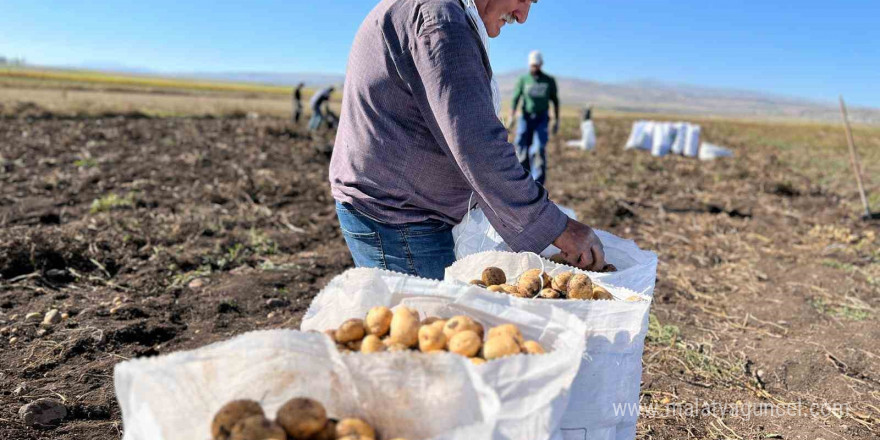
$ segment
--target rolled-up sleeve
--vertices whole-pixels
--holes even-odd
[[[489,80],[481,49],[473,31],[467,23],[453,22],[425,23],[410,47],[416,77],[408,79],[417,103],[436,140],[456,164],[477,195],[477,199],[492,224],[511,248],[517,251],[539,252],[552,243],[565,229],[567,218],[548,198],[546,190],[532,179],[517,160],[513,145],[507,142],[507,132],[494,111]]]

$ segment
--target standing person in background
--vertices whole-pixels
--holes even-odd
[[[301,118],[303,106],[301,100],[302,96],[301,95],[304,83],[299,83],[297,87],[294,89],[292,97],[293,112],[292,113],[292,122],[298,125]]]
[[[324,121],[325,117],[325,113],[324,106],[328,105],[331,95],[335,89],[332,85],[323,89],[314,95],[310,101],[310,105],[312,112],[312,116],[309,125],[309,131],[316,131]]]
[[[542,71],[543,61],[542,54],[538,51],[532,51],[529,56],[530,72],[520,77],[515,87],[511,113],[511,120],[516,120],[516,113],[521,98],[523,102],[523,111],[518,123],[516,139],[514,143],[518,160],[537,183],[544,185],[546,178],[546,145],[548,141],[548,128],[550,124],[549,111],[549,102],[554,103],[554,120],[552,127],[554,136],[558,131],[559,123],[559,104],[557,87],[555,79]],[[537,142],[532,142],[537,134]]]

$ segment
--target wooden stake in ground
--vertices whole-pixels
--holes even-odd
[[[865,218],[870,218],[872,217],[862,179],[861,169],[855,146],[851,128],[849,123],[846,109],[842,94],[839,98],[840,102],[840,107],[843,119],[848,142],[851,162],[856,179],[862,203],[865,210]]]

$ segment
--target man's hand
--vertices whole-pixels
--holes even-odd
[[[606,264],[603,245],[591,227],[569,218],[564,232],[552,243],[562,251],[562,254],[568,264],[582,269],[594,271],[601,271]]]
[[[552,131],[553,135],[557,135],[559,130],[559,122],[558,118],[554,120],[552,124]]]

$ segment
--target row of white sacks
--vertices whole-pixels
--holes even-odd
[[[701,129],[700,125],[683,122],[635,121],[632,130],[624,149],[641,149],[650,151],[655,156],[664,156],[671,153],[683,155],[689,157],[695,157],[699,154]]]
[[[116,393],[122,410],[125,440],[210,439],[209,422],[220,406],[233,399],[248,398],[259,401],[268,414],[274,414],[283,402],[295,396],[308,396],[323,402],[332,417],[359,416],[374,425],[385,438],[468,440],[472,439],[523,440],[630,440],[635,438],[642,356],[658,261],[653,253],[641,250],[632,242],[599,230],[608,260],[620,270],[609,274],[586,272],[549,261],[534,254],[478,250],[489,240],[491,225],[483,230],[483,237],[456,235],[461,259],[447,269],[444,281],[435,281],[374,269],[353,269],[333,279],[314,300],[302,322],[301,331],[279,330],[252,332],[199,349],[119,363],[114,372]],[[340,353],[326,335],[305,332],[335,328],[349,318],[362,318],[372,306],[405,307],[417,309],[422,317],[466,314],[488,327],[508,322],[516,324],[528,339],[536,340],[549,349],[547,355],[507,357],[478,366],[457,355],[404,352],[372,354]],[[608,301],[559,301],[517,298],[467,284],[487,266],[498,266],[512,279],[529,269],[541,268],[552,275],[565,271],[586,273],[616,298]],[[467,226],[473,230],[482,222],[473,222]],[[464,245],[477,240],[483,245]]]

